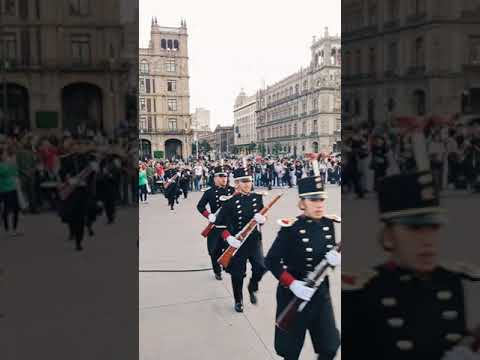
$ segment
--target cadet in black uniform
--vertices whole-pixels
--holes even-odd
[[[61,220],[69,226],[70,238],[75,240],[76,246],[76,250],[80,251],[83,250],[82,244],[84,237],[84,232],[86,225],[89,212],[89,205],[94,195],[91,190],[93,185],[94,173],[98,168],[98,164],[94,162],[82,147],[77,143],[73,143],[71,149],[71,153],[62,157],[61,161],[59,174],[61,181],[74,188],[68,197],[60,203],[60,212]],[[87,176],[81,177],[77,176],[84,171]],[[87,167],[91,167],[92,171],[86,171]]]
[[[379,196],[380,218],[384,223],[380,239],[381,245],[389,255],[390,260],[363,274],[342,274],[342,359],[401,360],[406,359],[441,360],[448,351],[469,351],[455,346],[467,335],[463,280],[480,280],[480,272],[466,266],[440,265],[437,260],[439,244],[439,232],[445,220],[431,172],[427,171],[385,177],[379,185]],[[463,357],[447,357],[458,360]]]
[[[191,174],[190,170],[186,169],[181,170],[181,174],[179,182],[179,186],[184,195],[184,199],[187,199],[188,193],[189,185],[191,182]]]
[[[165,189],[164,194],[168,201],[168,205],[169,205],[171,210],[174,210],[174,205],[179,193],[179,188],[178,179],[180,175],[181,175],[177,168],[173,166],[165,172]]]
[[[275,329],[275,347],[277,354],[288,360],[295,360],[299,358],[305,339],[306,331],[309,331],[315,351],[319,355],[318,359],[327,360],[334,359],[340,344],[339,332],[336,327],[330,296],[328,277],[324,280],[318,289],[307,287],[303,280],[325,257],[331,266],[337,266],[340,262],[341,256],[334,248],[336,244],[334,222],[340,221],[337,217],[324,215],[326,194],[320,174],[304,178],[298,181],[298,189],[300,198],[299,207],[304,213],[295,219],[283,219],[278,222],[282,227],[266,257],[266,266],[280,282],[277,289],[277,318],[295,296],[309,303],[298,315],[292,327],[288,332],[278,328]]]
[[[237,248],[241,245],[240,241],[236,239],[234,235],[239,233],[253,217],[259,225],[254,230],[232,259],[230,264],[226,270],[231,275],[233,292],[235,303],[235,310],[238,312],[243,312],[243,280],[246,275],[246,264],[248,259],[252,267],[252,276],[249,282],[248,288],[251,303],[256,305],[257,301],[256,293],[258,290],[258,284],[266,271],[261,238],[260,225],[265,224],[266,218],[258,212],[264,207],[262,196],[252,192],[252,177],[247,168],[239,168],[234,170],[234,179],[238,194],[234,196],[223,205],[219,213],[215,222],[215,226],[222,226],[226,227],[222,234],[223,239],[227,241],[229,245]]]
[[[227,185],[228,179],[228,168],[224,166],[215,167],[214,178],[215,185],[204,192],[204,193],[197,205],[197,209],[204,217],[208,219],[210,223],[215,223],[216,219],[216,214],[222,205],[222,201],[219,199],[223,196],[231,196],[236,190],[232,187]],[[214,273],[217,280],[222,280],[221,267],[217,262],[217,260],[221,255],[226,246],[221,236],[223,230],[225,230],[225,226],[219,227],[215,226],[207,237],[208,252],[210,256]],[[208,203],[209,210],[205,209]]]

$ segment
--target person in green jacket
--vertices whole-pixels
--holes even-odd
[[[140,202],[147,202],[147,195],[148,193],[147,188],[148,180],[145,165],[141,164],[139,168],[139,190]]]
[[[0,200],[4,206],[3,214],[2,215],[4,228],[7,234],[11,233],[12,236],[17,236],[18,218],[20,208],[19,205],[17,190],[17,183],[18,171],[15,160],[6,148],[0,148]],[[10,219],[12,220],[10,225]]]

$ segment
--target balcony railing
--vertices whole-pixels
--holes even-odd
[[[149,128],[151,129],[140,129],[140,133],[142,134],[155,135],[167,135],[172,136],[183,135],[187,135],[191,134],[191,131],[182,129],[182,130],[159,129],[153,129]]]
[[[407,71],[407,75],[422,75],[424,74],[426,70],[426,66],[424,65],[413,65],[415,66],[410,66]]]
[[[398,27],[400,23],[398,19],[393,19],[386,22],[385,22],[383,26],[384,30],[390,30]]]
[[[412,25],[424,22],[427,18],[427,16],[426,12],[421,12],[423,13],[414,14],[407,17],[407,24]]]

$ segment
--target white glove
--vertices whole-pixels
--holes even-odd
[[[208,219],[210,223],[214,223],[216,220],[216,215],[214,214],[209,214],[208,217]]]
[[[329,265],[333,267],[340,265],[341,261],[341,255],[337,250],[333,249],[332,248],[325,256],[325,257]]]
[[[228,244],[233,247],[238,248],[241,246],[241,241],[240,241],[236,238],[234,236],[230,235],[227,239]]]
[[[79,184],[79,180],[75,177],[71,177],[73,178],[68,179],[68,184],[72,185],[74,186]]]
[[[290,285],[289,287],[291,291],[295,294],[295,296],[305,301],[310,301],[313,295],[314,295],[315,289],[313,288],[308,287],[305,282],[297,280],[294,280]]]
[[[259,213],[257,213],[254,215],[254,219],[258,224],[263,225],[266,221],[266,217]]]
[[[480,355],[479,353],[475,353],[469,348],[463,345],[460,345],[455,347],[451,350],[446,353],[442,360],[478,360],[480,359]]]
[[[99,166],[98,162],[94,161],[91,161],[90,164],[91,169],[96,172],[100,171],[99,170]]]

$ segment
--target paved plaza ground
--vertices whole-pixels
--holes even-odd
[[[211,270],[195,272],[140,272],[140,360],[153,360],[166,359],[185,360],[202,359],[257,360],[278,359],[273,348],[276,279],[268,272],[260,286],[258,306],[253,306],[246,300],[244,314],[234,313],[230,277],[226,273],[222,282],[214,280]],[[196,204],[202,193],[192,193],[187,201],[182,199],[174,211],[169,210],[163,195],[151,196],[149,203],[140,206],[140,269],[145,270],[181,271],[209,268],[210,264],[206,248],[206,240],[199,235],[207,221],[196,211]],[[268,251],[279,228],[275,221],[282,217],[295,217],[300,212],[297,208],[297,189],[289,190],[270,213],[268,222],[263,228],[264,250]],[[328,213],[340,214],[340,190],[337,185],[328,188],[330,195],[327,206]],[[338,324],[340,325],[340,275],[338,269],[333,276],[332,293]],[[315,357],[308,337],[301,359],[311,360]],[[283,190],[274,189],[265,197],[266,201]],[[337,225],[337,237],[341,228]]]

